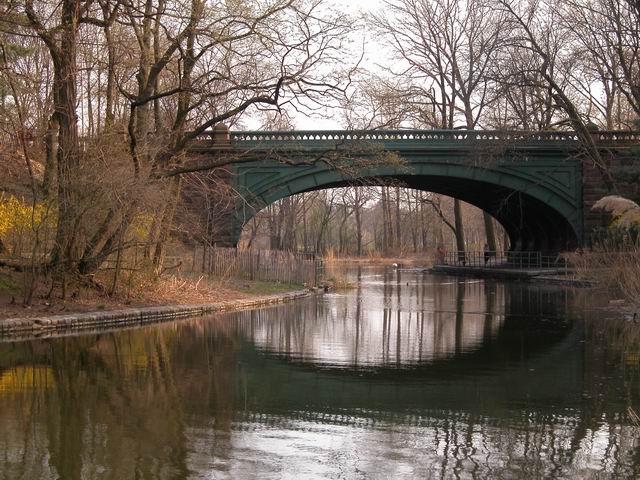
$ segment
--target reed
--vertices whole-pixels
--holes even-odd
[[[636,428],[640,429],[640,417],[630,405],[628,408],[628,416],[631,421]]]
[[[322,267],[322,260],[314,256],[286,251],[264,250],[242,250],[231,248],[210,247],[192,254],[192,260],[184,259],[180,262],[184,265],[191,265],[192,270],[220,278],[240,278],[248,280],[265,281],[314,286],[318,283]]]
[[[348,272],[348,266],[344,263],[333,261],[325,262],[325,274],[324,283],[333,290],[349,290],[357,287],[357,282],[349,279]]]
[[[593,251],[570,254],[567,258],[574,267],[577,278],[595,280],[603,287],[635,304],[640,303],[640,246],[631,246],[623,251],[615,251],[602,247]]]

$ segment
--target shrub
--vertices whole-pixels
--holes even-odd
[[[54,225],[50,210],[43,204],[36,204],[35,207],[29,203],[10,195],[0,195],[0,241],[12,256],[22,256],[23,252],[31,252],[33,245],[38,241],[36,237],[37,233],[46,230],[52,230]]]

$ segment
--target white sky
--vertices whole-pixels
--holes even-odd
[[[341,129],[340,118],[336,117],[335,119],[328,118],[310,117],[298,113],[295,117],[295,130],[324,130]],[[383,7],[383,0],[334,0],[331,3],[337,6],[339,10],[347,13],[355,17],[364,12],[375,11]],[[364,31],[359,31],[356,38],[359,46],[362,42],[362,35],[364,32],[365,38],[364,44],[365,52],[365,56],[361,65],[368,67],[372,67],[381,60],[380,55],[381,46]],[[244,129],[258,129],[260,126],[260,120],[245,117],[243,120]]]

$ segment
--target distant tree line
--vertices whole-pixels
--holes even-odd
[[[420,191],[397,186],[359,186],[333,189],[300,194],[285,198],[268,206],[251,219],[245,227],[241,239],[241,246],[245,248],[263,248],[302,251],[339,256],[391,256],[428,253],[438,246],[452,250],[457,249],[455,225],[453,221],[454,199],[429,192]],[[462,221],[465,227],[465,249],[483,250],[486,241],[486,231],[482,211],[466,203],[461,203]],[[497,223],[498,235],[496,249],[509,248],[502,227]]]

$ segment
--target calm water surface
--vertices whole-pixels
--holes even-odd
[[[640,431],[633,426],[626,411],[630,406],[640,411],[640,335],[614,315],[595,308],[606,301],[591,292],[544,286],[457,279],[363,268],[358,289],[303,300],[288,305],[140,328],[69,337],[0,343],[0,479],[28,479],[337,478],[640,478]]]

